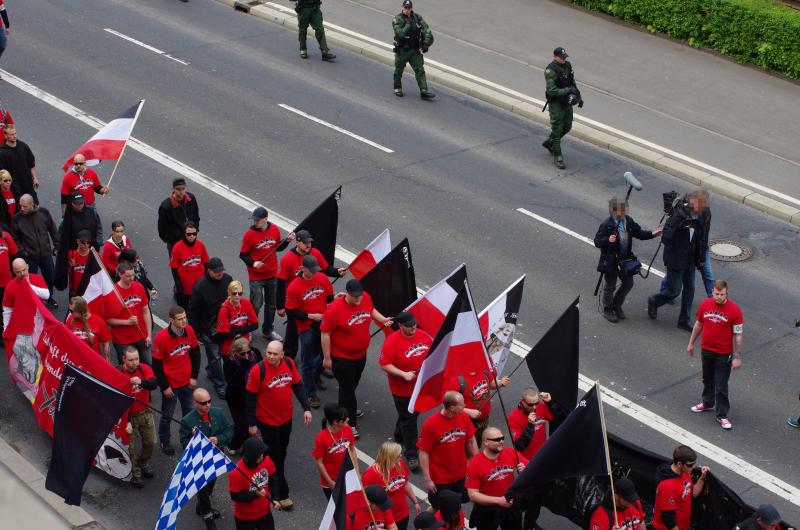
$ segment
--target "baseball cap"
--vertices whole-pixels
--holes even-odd
[[[777,524],[781,522],[781,517],[775,507],[770,504],[761,504],[757,509],[755,513],[755,517],[761,519],[765,523],[771,525]]]
[[[394,321],[400,325],[409,326],[414,326],[417,322],[415,316],[409,312],[404,311],[399,313],[395,316]]]
[[[306,230],[300,230],[295,233],[295,240],[308,244],[309,243],[313,243],[314,239],[312,238],[310,233]]]
[[[252,219],[263,219],[268,217],[268,211],[263,207],[258,207],[253,210],[251,217],[250,215],[251,220]]]
[[[92,237],[91,233],[87,230],[83,229],[84,230],[81,230],[77,233],[76,240],[80,241],[84,241],[91,242]]]
[[[640,499],[635,489],[635,484],[629,479],[625,478],[621,478],[616,480],[614,484],[616,493],[622,498],[630,503],[634,503]]]
[[[364,491],[369,502],[377,505],[380,510],[384,511],[390,509],[393,503],[389,498],[384,488],[376,485],[366,486]]]
[[[411,0],[404,0],[402,4],[402,7],[407,8],[412,8],[413,6],[413,4]]]
[[[435,516],[433,513],[425,511],[416,516],[414,520],[414,528],[418,530],[439,530],[445,526],[444,522],[436,520]]]
[[[555,56],[557,56],[565,59],[569,57],[569,56],[566,51],[563,47],[558,47],[554,49],[553,54]]]
[[[221,259],[217,257],[212,257],[207,263],[207,269],[213,272],[221,272],[225,270],[223,263]]]
[[[304,256],[302,260],[302,267],[309,269],[312,272],[317,272],[321,270],[321,268],[318,263],[317,259],[313,255],[309,254]]]
[[[75,203],[83,203],[85,202],[84,197],[80,192],[73,192],[70,196],[70,202]]]
[[[357,297],[362,295],[364,291],[363,287],[360,281],[356,279],[350,279],[346,284],[346,292],[351,296]]]

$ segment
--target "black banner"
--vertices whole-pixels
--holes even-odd
[[[320,251],[331,266],[335,263],[335,250],[337,238],[338,220],[339,209],[338,208],[338,201],[341,196],[341,186],[340,186],[302,221],[297,226],[294,231],[295,233],[300,230],[307,230],[311,235],[314,240],[314,247]]]
[[[374,267],[361,278],[361,282],[365,290],[372,298],[375,308],[384,315],[390,317],[402,311],[417,298],[417,293],[414,268],[408,239],[405,239],[396,246]]]

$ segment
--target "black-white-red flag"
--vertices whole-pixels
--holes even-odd
[[[502,293],[479,314],[479,321],[485,344],[496,371],[497,378],[501,376],[510,352],[517,323],[518,315],[521,305],[525,276],[523,275]]]
[[[63,171],[67,171],[73,163],[74,156],[79,153],[84,155],[88,165],[93,165],[102,160],[118,160],[121,156],[125,146],[131,134],[140,113],[144,100],[142,100],[109,122],[71,155],[62,166]]]
[[[358,476],[348,455],[343,461],[334,487],[318,530],[347,530],[348,514],[357,510],[364,502],[362,487]]]
[[[408,240],[404,239],[360,280],[366,292],[370,294],[375,308],[384,315],[391,316],[403,310],[410,303],[416,300],[417,294],[414,267]]]
[[[123,303],[113,281],[103,265],[100,257],[93,248],[86,263],[85,270],[77,291],[78,295],[83,297],[89,306],[90,312],[99,316],[104,319],[112,318],[119,314],[123,307]]]
[[[386,229],[380,234],[361,251],[352,261],[348,267],[348,270],[354,278],[359,280],[386,257],[392,250],[390,233],[389,229]]]
[[[447,315],[467,279],[466,265],[462,263],[459,267],[432,287],[421,297],[405,308],[414,315],[419,327],[435,338]]]

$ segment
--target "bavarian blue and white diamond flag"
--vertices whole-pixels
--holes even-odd
[[[156,525],[156,530],[171,530],[175,528],[178,514],[183,505],[208,483],[235,468],[235,464],[198,429],[195,429],[193,436],[182,454],[163,498]]]

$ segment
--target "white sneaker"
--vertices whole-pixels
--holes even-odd
[[[719,418],[718,421],[720,425],[724,430],[728,430],[732,429],[732,423],[726,418]]]
[[[266,335],[266,339],[273,340],[282,341],[285,339],[281,335],[274,331],[273,331]]]

